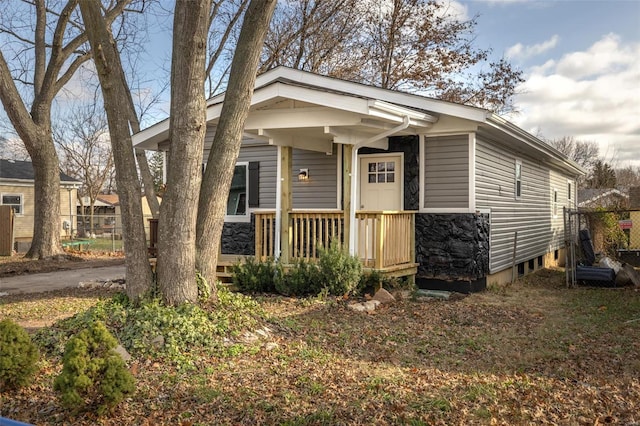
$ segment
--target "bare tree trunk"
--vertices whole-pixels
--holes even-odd
[[[160,207],[156,194],[153,178],[150,171],[145,151],[140,149],[136,149],[135,154],[143,184],[144,190],[144,196],[146,197],[153,219],[158,219]],[[139,132],[139,125],[137,130]],[[134,134],[136,131],[134,127]]]
[[[120,77],[119,70],[121,66],[119,56],[113,39],[100,12],[100,4],[96,2],[82,1],[80,7],[91,47],[95,54],[94,59],[102,90],[108,121],[116,172],[116,179],[123,223],[123,231],[126,266],[127,294],[131,300],[137,301],[151,287],[152,275],[147,255],[145,231],[142,214],[141,191],[137,173],[130,133],[129,118],[121,112],[127,109],[128,89]]]
[[[51,139],[50,143],[45,143],[38,149],[28,148],[34,171],[34,205],[38,207],[34,209],[34,226],[32,244],[25,257],[39,259],[50,257],[62,253],[60,233],[61,224],[60,213],[60,174],[58,157],[53,144],[51,131],[47,131],[40,128],[38,132],[43,140],[47,138]]]
[[[171,159],[168,171],[168,183],[161,207],[158,232],[158,259],[157,270],[158,286],[165,302],[171,306],[186,302],[197,302],[198,291],[195,276],[195,252],[196,222],[199,190],[201,181],[201,166],[206,126],[206,107],[204,90],[208,27],[211,0],[181,0],[176,3],[173,28],[173,47],[171,77],[171,97],[169,138],[170,142],[169,154]]]
[[[60,241],[60,174],[58,157],[54,146],[50,118],[50,100],[41,98],[35,99],[31,112],[27,111],[14,83],[9,68],[0,50],[0,98],[7,114],[16,131],[24,143],[31,158],[34,171],[34,229],[31,247],[26,256],[30,258],[47,258],[62,252]]]
[[[232,63],[229,80],[224,103],[201,187],[198,209],[197,238],[197,247],[198,251],[197,268],[211,285],[215,284],[219,247],[227,201],[234,168],[240,148],[245,121],[248,114],[255,83],[257,67],[262,47],[277,0],[252,0],[247,10]],[[215,286],[212,293],[215,297]]]

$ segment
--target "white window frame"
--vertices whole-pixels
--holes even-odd
[[[514,198],[519,201],[522,197],[522,161],[516,158],[514,168]],[[518,169],[520,173],[518,174]]]
[[[18,206],[15,204],[5,204],[3,201],[5,196],[15,196],[20,197],[19,212],[15,212],[15,208],[14,211],[16,216],[24,216],[24,194],[20,193],[1,193],[0,196],[0,205]]]
[[[224,218],[225,222],[250,222],[251,217],[251,213],[249,209],[249,162],[244,161],[242,162],[237,162],[234,166],[234,171],[236,166],[244,166],[246,171],[245,176],[245,185],[246,189],[245,194],[245,213],[241,215],[230,215],[226,214]],[[225,206],[225,214],[227,209],[227,206]]]

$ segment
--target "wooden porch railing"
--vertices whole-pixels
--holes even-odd
[[[291,233],[291,242],[289,248],[289,252],[292,259],[303,259],[308,260],[318,258],[318,247],[329,247],[332,241],[343,242],[343,213],[340,211],[327,212],[317,211],[295,211],[289,214]]]
[[[400,211],[386,212],[370,212],[358,211],[356,215],[356,224],[358,231],[358,254],[364,266],[379,269],[414,262],[415,230],[415,216],[413,212]]]
[[[381,269],[414,262],[414,235],[415,217],[413,212],[357,212],[355,225],[358,230],[357,254],[365,267]],[[332,241],[345,242],[342,211],[318,211],[306,210],[290,212],[289,216],[290,238],[289,252],[292,259],[317,259],[319,246],[328,247]],[[255,254],[257,258],[263,259],[274,256],[275,226],[275,212],[256,212],[255,217]]]
[[[255,222],[255,256],[257,259],[264,260],[270,257],[273,257],[275,252],[275,219],[276,215],[275,212],[254,212]]]

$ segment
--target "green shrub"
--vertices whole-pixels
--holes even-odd
[[[357,292],[362,273],[362,266],[358,257],[350,255],[339,243],[333,242],[328,248],[320,248],[319,252],[318,269],[319,267],[318,281],[322,286],[327,288],[329,294],[340,296],[353,294]]]
[[[241,291],[248,292],[275,292],[275,287],[274,278],[277,268],[272,259],[264,261],[258,261],[253,257],[248,257],[241,263],[232,265],[233,277],[233,282]]]
[[[212,294],[212,289],[211,287],[205,278],[200,272],[196,272],[196,279],[198,290],[198,300],[200,303],[204,303],[208,301]]]
[[[279,268],[275,283],[275,288],[277,292],[286,296],[294,296],[317,295],[322,289],[320,283],[318,266],[314,263],[301,260],[296,260],[285,274],[281,268]]]
[[[44,328],[36,334],[35,341],[53,357],[63,357],[66,342],[79,331],[88,328],[95,321],[102,321],[124,347],[135,357],[162,358],[163,362],[171,362],[180,368],[187,369],[193,368],[200,356],[221,356],[228,355],[224,342],[225,338],[234,338],[246,330],[258,328],[260,323],[266,316],[260,305],[253,299],[240,293],[232,292],[222,287],[217,292],[218,300],[215,306],[202,306],[186,303],[176,307],[165,306],[160,299],[143,299],[137,304],[131,304],[125,296],[118,294],[108,301],[99,302],[93,307],[72,317],[59,321],[51,327]]]
[[[103,414],[117,405],[128,394],[133,393],[135,389],[134,378],[128,370],[121,356],[114,351],[117,342],[101,321],[95,321],[90,327],[80,332],[68,341],[63,359],[63,370],[54,382],[54,389],[60,393],[60,398],[63,405],[68,408],[80,411],[90,405],[95,405],[99,414]]]
[[[0,322],[0,388],[16,388],[28,385],[37,370],[36,363],[39,357],[38,351],[27,332],[21,327],[10,320],[6,319]]]

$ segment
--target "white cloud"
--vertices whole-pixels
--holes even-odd
[[[506,52],[506,57],[514,59],[525,59],[533,57],[541,54],[549,50],[554,48],[557,44],[559,40],[559,35],[553,35],[550,39],[538,44],[526,46],[521,43],[517,43],[517,44],[508,48]]]
[[[589,76],[612,72],[626,67],[638,61],[637,51],[633,53],[632,49],[626,49],[620,46],[620,40],[618,36],[614,34],[608,34],[584,52],[576,52],[565,55],[558,64],[558,73],[575,78],[581,78]]]
[[[550,61],[527,70],[526,82],[522,84],[516,97],[516,104],[520,109],[521,113],[513,117],[513,121],[524,129],[548,139],[572,136],[578,139],[598,142],[603,156],[616,156],[618,160],[640,166],[640,125],[638,121],[640,114],[640,42],[623,44],[617,36],[609,34],[584,51],[566,54],[559,61]]]

